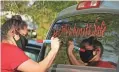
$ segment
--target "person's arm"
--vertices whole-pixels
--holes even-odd
[[[51,65],[58,51],[60,43],[59,45],[59,39],[58,38],[54,38],[54,40],[52,37],[51,43],[51,47],[52,49],[51,50],[45,59],[38,63],[37,63],[30,59],[26,61],[19,66],[18,66],[17,70],[23,71],[26,72],[45,72]]]
[[[76,65],[85,65],[83,63],[76,59],[76,58],[73,52],[74,45],[72,41],[69,41],[68,54],[69,59],[71,63],[71,64]]]

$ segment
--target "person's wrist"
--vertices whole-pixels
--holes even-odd
[[[68,50],[68,54],[70,57],[73,53],[73,51],[72,50]]]
[[[72,49],[68,48],[68,53],[72,53],[74,51]]]
[[[56,52],[58,52],[59,49],[53,49],[52,47],[51,51]]]
[[[69,51],[73,51],[73,49],[71,49],[75,47],[74,46],[73,44],[70,44],[68,48]]]
[[[74,51],[72,50],[68,50],[69,53],[72,53]]]

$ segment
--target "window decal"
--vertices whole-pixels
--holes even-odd
[[[53,36],[56,36],[54,37],[59,36],[63,34],[64,35],[71,36],[75,36],[88,37],[92,36],[99,37],[103,37],[104,36],[104,32],[105,32],[107,27],[106,26],[105,21],[102,21],[101,24],[97,24],[97,22],[96,22],[93,24],[88,23],[85,25],[86,26],[81,28],[80,26],[80,28],[75,25],[74,26],[74,27],[67,26],[69,25],[67,24],[63,25],[60,29],[56,29],[53,34]],[[97,21],[97,20],[96,19],[96,21]]]

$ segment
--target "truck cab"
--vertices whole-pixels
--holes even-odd
[[[103,44],[104,50],[102,58],[103,62],[104,61],[112,62],[115,66],[117,66],[119,55],[119,17],[119,1],[100,1],[96,0],[98,1],[83,1],[79,2],[79,4],[69,7],[61,11],[51,26],[46,38],[46,40],[48,40],[53,36],[55,36],[59,38],[62,42],[63,43],[59,51],[53,64],[54,64],[51,68],[49,72],[52,72],[53,70],[57,72],[73,72],[71,71],[80,72],[109,72],[116,71],[116,69],[114,69],[108,68],[110,69],[105,68],[93,67],[85,66],[87,67],[81,66],[79,66],[71,65],[67,56],[67,44],[70,39],[74,41],[75,46],[80,47],[79,45],[82,40],[91,36],[93,36],[95,37]],[[49,51],[49,44],[46,44],[45,56],[47,56],[47,54]],[[77,54],[77,59],[79,59],[79,55],[77,50],[75,50],[76,56]]]

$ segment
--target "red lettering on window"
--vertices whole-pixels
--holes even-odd
[[[59,36],[65,35],[68,36],[74,36],[75,38],[75,36],[79,37],[80,36],[85,37],[90,36],[103,37],[104,36],[104,32],[105,32],[107,27],[106,26],[104,21],[103,20],[99,26],[99,24],[95,24],[98,22],[96,21],[97,22],[93,24],[85,24],[87,25],[83,28],[78,28],[76,25],[76,23],[73,28],[67,25],[67,24],[61,27],[61,28],[59,31],[58,29],[54,31],[53,36],[56,36],[54,37]]]

